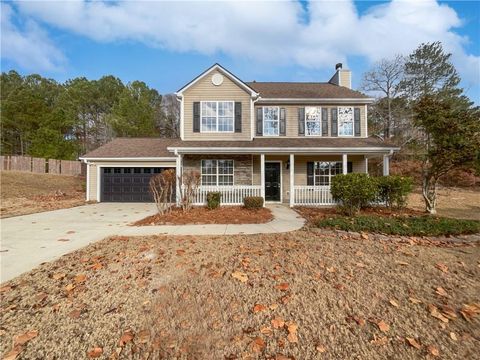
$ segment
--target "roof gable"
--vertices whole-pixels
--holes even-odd
[[[241,80],[233,74],[217,63],[206,70],[191,81],[185,85],[176,92],[177,95],[180,95],[186,90],[195,84],[200,80],[212,72],[216,70],[220,71],[222,73],[235,83],[241,88],[248,93],[253,96],[257,96],[259,94],[255,90],[246,83]]]

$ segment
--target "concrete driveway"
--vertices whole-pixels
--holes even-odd
[[[16,217],[1,219],[0,266],[0,282],[4,282],[34,268],[44,262],[55,260],[61,256],[86,246],[91,243],[113,235],[135,236],[165,234],[174,235],[219,235],[273,233],[279,233],[297,230],[303,226],[305,220],[297,213],[286,206],[280,205],[268,205],[273,215],[274,219],[268,223],[262,224],[227,224],[140,226],[141,227],[128,226],[129,223],[142,219],[157,212],[154,204],[144,203],[101,203]]]
[[[83,247],[110,235],[121,233],[121,229],[125,229],[128,223],[138,220],[155,213],[155,205],[147,203],[100,203],[71,208],[14,217],[0,220],[1,227],[0,258],[0,282],[3,282],[30,270],[44,262],[52,261],[63,255]]]

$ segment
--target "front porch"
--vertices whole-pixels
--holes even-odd
[[[301,153],[280,154],[276,153],[244,154],[177,154],[176,170],[178,175],[185,171],[195,170],[200,172],[203,181],[195,193],[194,205],[205,205],[208,192],[218,192],[222,194],[221,205],[242,205],[244,197],[251,196],[259,196],[264,198],[266,203],[285,203],[291,207],[298,206],[330,206],[335,204],[330,192],[330,181],[336,174],[359,173],[368,173],[368,158],[383,157],[383,175],[389,175],[389,158],[392,153],[374,153],[362,154],[354,151],[354,153],[329,154],[315,153],[311,154]],[[177,202],[180,198],[180,188],[177,188]]]

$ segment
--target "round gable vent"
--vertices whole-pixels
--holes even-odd
[[[223,76],[221,74],[217,73],[215,73],[211,78],[213,85],[218,86],[222,84],[223,82]]]

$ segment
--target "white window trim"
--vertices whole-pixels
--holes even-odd
[[[270,137],[275,137],[280,136],[280,107],[278,106],[263,106],[262,109],[262,136],[267,137],[272,136]],[[267,108],[277,108],[278,120],[277,118],[278,125],[277,130],[278,128],[278,134],[274,135],[271,134],[265,135],[265,109]]]
[[[316,164],[319,163],[323,162],[331,164],[334,163],[338,163],[342,164],[342,174],[343,172],[343,163],[338,161],[314,161],[314,172],[313,174],[314,186],[322,187],[321,186],[331,187],[331,183],[332,177],[334,177],[335,175],[332,176],[331,170],[331,165],[329,165],[329,171],[328,175],[329,183],[328,185],[323,185],[319,184],[317,185],[317,179],[316,181],[317,176],[323,176],[325,177],[327,175],[317,175],[315,174]]]
[[[222,101],[217,101],[213,100],[211,101],[201,101],[200,104],[200,133],[234,133],[235,131],[235,102],[233,101],[228,100]],[[219,110],[218,112],[219,107],[218,104],[221,103],[232,103],[233,105],[233,123],[232,130],[230,131],[219,131],[218,127],[219,123]],[[203,107],[203,103],[216,103],[216,130],[212,131],[204,131],[202,128]]]
[[[200,164],[200,172],[201,186],[234,186],[235,184],[235,160],[232,159],[201,159]],[[232,161],[232,169],[233,171],[231,177],[232,175],[232,185],[219,185],[219,180],[218,161]],[[203,182],[203,175],[204,177],[202,162],[207,160],[213,160],[217,162],[216,169],[216,185],[204,185]],[[213,174],[205,174],[205,176],[213,176]],[[226,174],[221,174],[224,175]]]
[[[355,131],[355,120],[354,107],[350,106],[340,106],[343,108],[351,108],[352,110],[352,117],[353,115],[352,122],[352,135],[340,135],[340,130],[339,132],[340,127],[339,114],[339,108],[341,107],[337,107],[337,137],[354,137]]]
[[[322,107],[314,106],[307,106],[305,107],[304,122],[305,132],[305,136],[312,137],[321,137],[322,135]],[[307,134],[307,115],[306,108],[309,107],[316,108],[320,110],[320,117],[319,121],[320,125],[320,133],[318,134],[313,135]],[[337,116],[338,118],[338,113]]]

